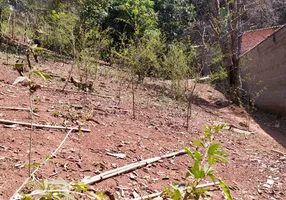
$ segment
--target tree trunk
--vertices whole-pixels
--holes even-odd
[[[222,2],[219,0],[215,0],[213,6],[213,13],[214,17],[213,24],[213,28],[215,32],[219,42],[221,51],[223,55],[223,62],[225,66],[226,70],[228,74],[228,82],[229,86],[230,98],[237,104],[239,104],[241,95],[240,92],[242,85],[240,74],[239,57],[240,41],[239,36],[241,29],[241,21],[242,7],[241,0],[234,0],[231,2],[224,0]],[[227,14],[224,16],[222,15],[221,10],[223,6]]]

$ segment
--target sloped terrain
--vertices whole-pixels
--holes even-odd
[[[34,123],[51,125],[78,126],[91,129],[91,133],[72,133],[55,158],[51,160],[36,173],[37,179],[79,181],[88,176],[93,176],[102,172],[131,163],[181,150],[183,146],[189,146],[191,140],[198,137],[203,131],[203,125],[212,125],[218,122],[228,123],[241,129],[246,129],[242,126],[249,118],[251,134],[243,134],[228,130],[224,130],[216,136],[216,140],[222,143],[223,149],[229,153],[228,158],[232,164],[226,166],[222,164],[216,167],[217,175],[223,178],[230,187],[234,199],[286,199],[286,119],[271,115],[267,115],[256,111],[249,114],[244,110],[226,101],[220,93],[207,84],[199,84],[196,90],[196,99],[192,108],[192,114],[189,131],[185,129],[186,107],[184,103],[175,101],[167,96],[167,86],[161,82],[154,82],[150,80],[138,87],[136,93],[136,120],[132,116],[132,103],[131,90],[127,83],[122,84],[120,104],[118,97],[120,82],[118,78],[119,73],[106,66],[102,66],[99,71],[99,75],[94,82],[94,94],[88,94],[81,92],[69,82],[65,92],[60,91],[64,84],[60,77],[67,77],[71,65],[50,61],[41,61],[40,68],[59,76],[48,81],[36,80],[44,86],[33,95],[34,107],[38,108],[37,115],[33,118]],[[116,199],[131,199],[135,194],[144,195],[160,191],[170,183],[181,183],[185,181],[185,173],[191,161],[187,154],[148,165],[133,172],[122,174],[91,186],[97,191],[109,191],[115,195]],[[23,182],[28,175],[28,169],[24,166],[28,161],[29,137],[31,130],[22,126],[8,126],[0,125],[0,199],[8,199]],[[0,64],[1,71],[0,78],[0,106],[29,108],[29,95],[28,88],[20,84],[12,85],[17,76],[17,72],[10,66],[2,64],[6,62],[6,57],[2,54]],[[41,162],[56,149],[65,136],[66,131],[46,129],[33,129],[32,134],[32,162],[37,163]],[[0,109],[0,119],[31,122],[30,114],[25,111],[13,111]],[[223,199],[223,195],[216,187],[209,194],[211,199]],[[127,156],[122,159],[111,156],[106,153],[121,153]],[[16,58],[12,55],[8,62],[13,63]],[[28,185],[24,190],[28,193],[32,187]]]

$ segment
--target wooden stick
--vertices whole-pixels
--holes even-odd
[[[161,195],[163,193],[161,192],[157,192],[159,193],[154,193],[149,195],[145,195],[145,196],[133,199],[131,200],[139,200],[150,199],[150,198],[152,199]],[[219,182],[214,182],[216,183],[211,183],[203,184],[199,185],[196,187],[197,189],[202,188],[213,186],[215,186],[219,184]],[[183,191],[185,191],[191,187],[187,187],[183,189],[185,190]]]
[[[152,158],[137,162],[138,163],[133,163],[119,168],[104,172],[98,175],[89,178],[85,178],[80,182],[87,184],[89,184],[101,181],[108,178],[116,176],[120,174],[125,173],[129,171],[134,170],[136,169],[158,161],[164,159],[176,156],[178,156],[186,154],[187,153],[183,150],[176,152],[159,157]]]
[[[26,111],[30,111],[30,109],[28,108],[24,108],[10,107],[0,107],[0,109],[5,110],[15,110]]]
[[[22,122],[12,121],[8,120],[0,119],[0,123],[5,124],[16,124],[24,126],[31,127],[32,124],[33,127],[40,128],[44,128],[55,129],[72,130],[80,131],[85,132],[91,132],[91,130],[89,129],[85,129],[72,127],[56,126],[47,125],[37,124],[33,124],[26,122]]]

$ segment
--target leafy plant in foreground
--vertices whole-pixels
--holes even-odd
[[[41,197],[38,199],[42,200],[46,200],[63,199],[73,200],[78,199],[75,197],[80,197],[86,199],[101,199],[105,198],[105,195],[101,193],[96,194],[87,190],[89,189],[87,185],[83,183],[69,183],[65,181],[60,180],[56,180],[52,181],[45,180],[41,182],[37,181],[36,182],[36,183],[39,189],[33,191],[29,194],[24,194],[21,200],[33,200],[32,196],[33,197]]]
[[[214,138],[214,134],[219,132],[224,126],[224,124],[220,124],[213,127],[209,126],[205,126],[204,130],[204,134],[197,140],[193,140],[192,143],[195,147],[194,151],[184,146],[184,149],[190,157],[194,162],[189,168],[186,174],[186,178],[190,178],[190,181],[185,184],[185,188],[183,190],[177,185],[172,185],[166,189],[163,193],[169,195],[173,200],[188,199],[200,200],[201,199],[206,199],[205,193],[209,190],[206,188],[202,188],[198,186],[207,179],[211,179],[214,184],[219,184],[221,188],[224,192],[226,196],[227,200],[233,200],[228,187],[222,180],[216,177],[213,167],[216,163],[220,161],[228,164],[228,160],[222,155],[228,154],[220,149],[221,144],[213,142]]]

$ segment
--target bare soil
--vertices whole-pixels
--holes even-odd
[[[60,91],[64,84],[60,77],[67,77],[70,65],[55,61],[47,61],[41,60],[41,68],[60,76],[44,82],[36,78],[43,86],[41,90],[37,91],[33,96],[33,106],[38,108],[37,115],[33,120],[34,123],[54,125],[75,126],[80,125],[85,128],[91,128],[91,133],[82,134],[72,133],[55,158],[42,167],[36,174],[38,179],[80,181],[85,177],[92,176],[108,170],[145,159],[164,155],[173,152],[181,150],[183,146],[189,146],[191,140],[202,134],[204,125],[212,125],[218,122],[231,124],[242,129],[247,128],[242,125],[250,121],[250,129],[253,133],[249,135],[236,133],[230,130],[224,130],[216,136],[216,140],[222,143],[223,149],[229,153],[230,165],[219,164],[216,168],[216,174],[224,180],[230,187],[234,199],[255,200],[286,199],[286,118],[255,111],[249,113],[225,100],[223,95],[207,84],[199,84],[196,90],[196,99],[192,108],[192,115],[190,121],[190,129],[186,132],[186,104],[169,98],[167,86],[160,82],[147,81],[136,89],[136,120],[132,116],[132,105],[131,90],[126,82],[122,86],[120,104],[118,96],[120,84],[118,72],[106,66],[102,66],[99,71],[99,76],[94,81],[94,94],[81,92],[69,82],[65,92]],[[131,199],[134,194],[145,195],[163,190],[166,185],[173,183],[184,183],[186,171],[191,162],[187,155],[167,159],[127,173],[97,183],[91,186],[97,191],[110,191],[118,199]],[[28,176],[28,169],[24,165],[28,163],[29,136],[31,132],[30,128],[19,126],[6,127],[0,124],[0,199],[8,200]],[[20,84],[11,85],[18,76],[11,66],[3,64],[7,61],[6,56],[2,54],[0,62],[0,106],[19,107],[29,108],[29,95],[28,88]],[[65,136],[66,131],[43,129],[33,129],[32,134],[32,162],[37,164],[41,162],[56,149]],[[0,110],[0,119],[31,122],[30,114],[25,111]],[[211,199],[224,199],[223,195],[219,189],[213,188],[209,194]],[[106,153],[125,153],[127,158],[121,159],[110,156]],[[10,55],[8,62],[13,63],[16,57]],[[24,190],[28,193],[32,186],[28,185]],[[74,69],[73,76],[78,72]]]

